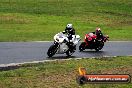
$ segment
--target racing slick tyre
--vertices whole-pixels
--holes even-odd
[[[66,54],[69,58],[75,51],[73,50],[67,50],[66,53]]]
[[[49,49],[48,50],[47,54],[50,58],[51,57],[56,53],[57,49],[58,48],[54,45],[51,45]]]
[[[98,45],[99,46],[94,49],[97,51],[97,52],[103,48],[104,44],[103,42],[99,42],[101,43]]]

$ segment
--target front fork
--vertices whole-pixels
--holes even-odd
[[[57,52],[57,51],[59,47],[59,43],[55,41],[54,40],[54,45],[56,48],[55,52]]]

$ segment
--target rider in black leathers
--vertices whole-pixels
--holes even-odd
[[[97,37],[97,40],[101,40],[99,39],[104,40],[104,36],[103,33],[102,33],[100,28],[96,28],[96,31],[91,33],[97,34],[96,35]]]
[[[75,48],[73,46],[73,42],[71,42],[72,38],[72,35],[75,35],[75,30],[72,25],[73,24],[67,24],[65,31],[63,31],[64,35],[66,33],[68,36],[69,41],[66,43],[68,45],[69,49],[73,50],[71,49]]]

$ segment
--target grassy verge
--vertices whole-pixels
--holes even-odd
[[[128,84],[88,84],[81,86],[79,86],[76,82],[76,78],[78,75],[78,67],[84,67],[87,69],[87,73],[92,74],[130,74],[132,77],[132,57],[117,57],[113,58],[106,58],[86,59],[76,60],[60,61],[60,60],[52,62],[47,62],[35,64],[28,64],[22,65],[22,67],[18,69],[6,71],[1,71],[0,74],[0,88],[54,88],[63,88],[61,87],[68,88],[108,88],[130,88],[132,85],[132,83]]]
[[[125,1],[119,0],[109,0],[111,1],[105,0],[36,0],[1,0],[0,3],[0,41],[36,41],[53,40],[53,36],[57,33],[64,30],[65,27],[67,23],[73,23],[74,27],[76,30],[77,34],[79,34],[82,38],[83,39],[84,38],[84,34],[88,32],[94,31],[97,26],[102,28],[102,31],[110,36],[110,40],[132,40],[132,35],[131,37],[132,31],[132,14],[132,5],[131,0],[123,0]]]

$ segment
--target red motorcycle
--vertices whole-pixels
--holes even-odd
[[[83,41],[79,47],[79,50],[82,51],[86,49],[95,49],[97,51],[101,50],[103,48],[104,44],[104,41],[105,43],[108,39],[109,38],[107,34],[107,36],[103,36],[103,38],[99,39],[97,38],[96,34],[92,33],[89,33],[85,35],[84,43]]]

